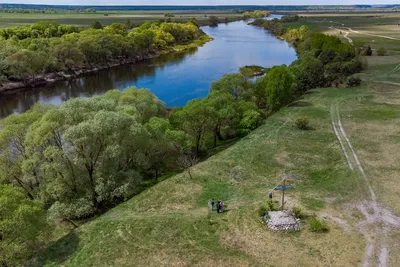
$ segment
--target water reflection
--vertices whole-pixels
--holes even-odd
[[[169,106],[180,106],[184,105],[193,98],[207,96],[211,82],[218,79],[225,73],[235,72],[244,65],[258,65],[269,67],[274,65],[289,64],[296,59],[295,50],[285,42],[274,37],[260,28],[249,26],[243,21],[226,24],[222,24],[217,28],[204,27],[203,30],[209,35],[216,39],[198,49],[194,49],[184,52],[165,55],[136,64],[112,68],[69,81],[62,81],[48,86],[3,93],[0,97],[0,117],[4,117],[10,114],[24,112],[37,102],[48,103],[58,105],[71,98],[78,97],[86,97],[103,94],[108,90],[115,88],[121,90],[130,86],[149,88],[156,95]]]

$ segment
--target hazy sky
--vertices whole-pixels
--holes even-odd
[[[325,0],[286,0],[282,1],[260,0],[185,0],[111,0],[47,0],[0,0],[1,3],[14,3],[37,4],[80,5],[336,5],[345,4],[349,5],[356,4],[391,4],[400,3],[400,0],[349,0],[337,0],[333,1]]]

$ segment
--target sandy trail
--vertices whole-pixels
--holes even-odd
[[[372,34],[364,32],[358,31],[356,31],[348,27],[348,29],[350,32],[358,34],[371,36],[383,38],[393,40],[400,40],[399,38],[389,37],[391,36],[380,35]]]
[[[400,83],[393,82],[387,81],[383,81],[383,83],[387,84],[400,86]]]
[[[350,44],[353,45],[353,40],[348,36],[350,33],[349,31],[345,31],[337,28],[331,27],[328,28],[341,32],[342,32],[346,33],[342,36],[346,39],[347,39]]]
[[[348,210],[351,211],[357,210],[363,214],[364,218],[359,221],[355,226],[359,230],[366,240],[367,244],[363,265],[363,267],[367,267],[373,265],[372,262],[376,259],[375,265],[382,267],[388,266],[389,250],[387,243],[387,237],[393,228],[400,228],[400,217],[393,214],[390,210],[386,209],[378,204],[375,193],[372,187],[360,160],[341,122],[339,108],[339,103],[332,103],[330,109],[333,129],[351,170],[355,170],[356,173],[362,177],[369,190],[370,198],[355,204],[349,205]],[[352,165],[356,166],[354,169]]]

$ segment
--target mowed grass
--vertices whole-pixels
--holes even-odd
[[[194,17],[194,18],[198,19],[201,24],[207,23],[209,16],[216,16],[223,21],[225,18],[234,19],[240,18],[242,15],[238,13],[220,12],[215,12],[211,11],[207,12],[187,11],[113,11],[106,12],[88,13],[71,13],[49,14],[32,14],[10,13],[0,13],[0,28],[24,25],[27,24],[32,24],[39,21],[46,20],[55,20],[62,24],[89,27],[93,21],[99,20],[104,25],[109,25],[113,23],[125,23],[128,18],[133,24],[140,24],[148,21],[165,20],[164,12],[171,12],[176,16],[170,19],[173,21],[186,21]]]
[[[329,109],[330,103],[338,98],[351,96],[358,93],[358,89],[340,89],[332,88],[314,90],[298,101],[267,119],[264,125],[232,146],[193,168],[193,180],[185,172],[160,183],[96,219],[84,225],[52,246],[40,259],[37,265],[100,266],[197,266],[311,266],[347,266],[360,264],[363,254],[364,242],[356,230],[347,234],[336,222],[329,221],[331,232],[324,234],[314,234],[305,229],[297,233],[275,233],[268,230],[259,220],[257,210],[266,200],[269,193],[285,176],[295,189],[287,193],[287,207],[300,206],[310,215],[315,212],[354,220],[351,215],[341,213],[341,208],[344,204],[357,198],[356,192],[366,192],[362,180],[350,171],[331,128]],[[222,215],[208,213],[207,202],[209,198],[223,199],[228,208]],[[310,117],[312,130],[299,131],[294,125],[295,118],[301,115]],[[232,172],[238,168],[242,169],[241,175],[233,177]],[[275,192],[274,201],[279,202],[280,194]]]

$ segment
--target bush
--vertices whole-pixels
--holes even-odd
[[[308,223],[309,229],[312,232],[320,233],[324,232],[328,232],[329,230],[329,228],[325,221],[318,220],[316,216],[314,215],[315,216],[311,217]]]
[[[307,130],[309,127],[309,121],[308,117],[304,116],[299,116],[301,117],[297,117],[295,123],[297,128],[301,130]]]
[[[347,81],[347,85],[350,87],[355,87],[360,85],[362,80],[358,77],[354,77],[352,76],[348,78]]]
[[[275,207],[273,202],[270,198],[267,202],[267,207],[268,211],[274,211],[275,209]]]
[[[365,48],[364,49],[362,52],[362,55],[367,56],[371,56],[372,54],[372,50],[370,46],[369,45]]]
[[[297,218],[304,218],[304,215],[301,208],[296,206],[294,207],[293,207],[291,211],[292,211],[293,215]]]
[[[381,47],[382,48],[377,49],[377,51],[376,51],[378,56],[383,56],[387,53],[386,52],[385,48]]]
[[[264,206],[262,206],[258,209],[258,213],[259,217],[264,217],[267,212],[268,212],[268,208]]]

